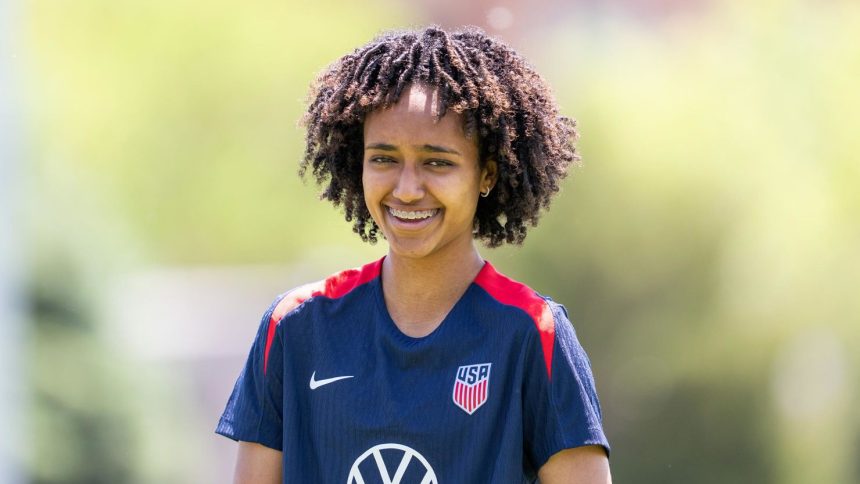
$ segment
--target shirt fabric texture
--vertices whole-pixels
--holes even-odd
[[[598,444],[609,451],[590,365],[562,306],[497,272],[488,262],[436,330],[424,337],[412,338],[399,331],[386,310],[381,283],[381,260],[290,291],[278,297],[263,317],[246,364],[237,381],[215,432],[233,439],[258,443],[283,452],[283,482],[356,484],[511,483],[535,482],[536,471],[554,454],[566,448]]]

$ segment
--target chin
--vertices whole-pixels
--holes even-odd
[[[422,259],[432,255],[435,251],[431,248],[406,244],[393,244],[389,243],[389,249],[390,253],[399,257],[410,259]]]
[[[420,259],[431,255],[439,249],[439,245],[436,241],[428,240],[425,238],[393,237],[387,234],[386,237],[390,253],[399,257],[414,259]]]

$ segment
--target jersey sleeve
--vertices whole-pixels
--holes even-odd
[[[579,341],[563,307],[548,300],[554,321],[552,344],[550,349],[541,344],[538,333],[529,343],[525,351],[526,372],[523,387],[525,452],[535,470],[539,469],[550,457],[561,450],[589,445],[601,445],[609,454],[609,446],[602,427],[602,416],[589,360]],[[551,357],[547,356],[546,351],[551,351]]]
[[[273,321],[272,314],[284,295],[278,297],[264,315],[245,365],[236,382],[225,409],[216,428],[216,433],[238,441],[255,442],[276,450],[282,450],[283,352],[283,340],[278,325],[279,321]]]

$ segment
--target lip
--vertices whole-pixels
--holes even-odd
[[[404,230],[419,230],[429,225],[440,216],[442,210],[438,208],[417,209],[413,208],[407,209],[402,209],[386,205],[384,205],[386,217],[393,227]],[[433,215],[424,218],[416,219],[409,219],[397,217],[391,210],[413,212],[434,211]]]

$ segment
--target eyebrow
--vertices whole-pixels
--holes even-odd
[[[429,144],[424,144],[418,149],[421,151],[435,153],[445,153],[457,155],[462,155],[459,151],[447,147]],[[365,146],[365,150],[397,151],[397,147],[393,145],[384,143],[373,143]]]

